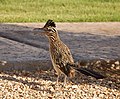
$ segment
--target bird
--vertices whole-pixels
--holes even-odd
[[[63,73],[64,77],[64,85],[66,85],[66,78],[68,77],[72,78],[75,77],[76,72],[80,72],[88,76],[92,76],[96,78],[96,79],[100,79],[104,78],[104,76],[94,71],[90,70],[86,68],[81,67],[81,68],[76,65],[79,65],[75,63],[70,50],[66,44],[64,43],[63,42],[60,38],[58,32],[56,28],[56,25],[54,21],[49,19],[44,26],[45,27],[39,28],[34,28],[34,30],[38,30],[48,38],[49,42],[49,50],[52,63],[53,66],[57,74],[57,84],[58,86],[59,78]]]

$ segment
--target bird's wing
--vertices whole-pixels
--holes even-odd
[[[68,47],[63,43],[62,44],[58,44],[60,45],[56,47],[53,49],[57,51],[53,51],[54,55],[52,58],[55,58],[53,59],[55,64],[57,65],[60,70],[68,76],[69,73],[71,68],[70,65],[66,65],[69,63],[69,64],[72,63],[70,64],[74,63],[74,61],[71,53]]]

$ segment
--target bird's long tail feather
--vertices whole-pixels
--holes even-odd
[[[83,74],[88,75],[86,76],[91,76],[97,79],[101,79],[106,78],[104,76],[99,73],[94,71],[87,68],[79,67],[81,68],[75,69],[78,71],[82,73]]]
[[[66,64],[68,65],[75,69],[77,71],[88,76],[91,76],[97,79],[102,79],[106,77],[97,72],[89,69],[88,68],[78,67],[78,65],[76,64]]]

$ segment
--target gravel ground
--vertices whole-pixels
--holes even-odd
[[[0,99],[27,99],[25,98],[32,99],[120,99],[120,79],[112,79],[108,78],[97,80],[95,78],[89,77],[86,76],[78,73],[74,79],[70,79],[67,81],[67,85],[63,87],[63,81],[62,76],[59,83],[59,85],[56,85],[56,76],[54,71],[52,70],[50,71],[38,71],[34,72],[22,71],[16,71],[8,72],[10,71],[2,72],[0,74]]]

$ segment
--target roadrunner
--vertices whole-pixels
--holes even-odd
[[[69,77],[73,77],[75,76],[75,72],[78,71],[86,75],[92,76],[98,79],[104,78],[103,77],[103,76],[93,71],[86,68],[77,68],[76,64],[75,64],[71,53],[69,48],[62,42],[58,34],[58,31],[56,29],[56,24],[52,21],[54,20],[48,20],[46,24],[45,24],[43,28],[36,28],[33,30],[39,30],[41,34],[42,33],[44,34],[48,37],[49,41],[49,49],[52,63],[54,68],[57,73],[58,77],[57,78],[57,83],[58,85],[58,81],[61,74],[63,74],[65,76],[64,81],[64,86],[66,83],[66,78]]]

